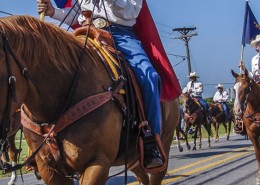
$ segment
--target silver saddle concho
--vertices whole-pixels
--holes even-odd
[[[260,84],[260,69],[256,70],[253,74],[253,80],[258,84]]]
[[[109,23],[106,19],[102,18],[97,18],[93,20],[93,23],[95,27],[101,29],[109,26]]]

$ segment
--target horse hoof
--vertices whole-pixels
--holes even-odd
[[[183,148],[181,146],[179,149],[179,152],[183,152]]]
[[[192,148],[188,145],[187,148],[189,150]]]
[[[37,180],[41,180],[42,179],[40,173],[35,171],[34,173]]]

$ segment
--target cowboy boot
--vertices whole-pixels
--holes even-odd
[[[163,165],[163,160],[161,155],[157,147],[156,141],[154,137],[150,131],[149,130],[145,130],[143,137],[144,145],[144,166],[147,168],[151,168],[158,167]]]

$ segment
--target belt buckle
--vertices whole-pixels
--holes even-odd
[[[99,29],[104,28],[108,26],[108,23],[106,19],[102,18],[98,18],[94,20],[93,23],[97,29],[98,27]]]

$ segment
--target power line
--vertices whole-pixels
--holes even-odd
[[[13,14],[6,12],[0,10],[0,13],[7,14],[7,15],[11,15],[12,17]]]
[[[186,56],[173,54],[169,53],[165,53],[168,55],[171,55],[177,57],[188,58]]]
[[[172,29],[172,27],[161,23],[155,22],[157,24],[162,26],[167,27]]]

